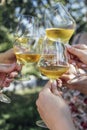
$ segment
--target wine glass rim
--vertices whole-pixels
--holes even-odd
[[[51,6],[53,11],[55,8],[55,10],[59,7],[57,6],[61,6],[66,13],[72,20],[74,23],[75,28],[76,28],[76,24],[75,20],[70,13],[69,11],[68,13],[68,11],[62,2],[57,2],[55,5],[55,3]]]

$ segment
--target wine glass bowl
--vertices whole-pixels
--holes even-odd
[[[32,36],[34,37],[29,36],[31,37],[24,38],[28,40],[24,40],[27,42],[22,41],[24,42],[21,41],[21,43],[19,39],[15,41],[14,46],[14,52],[16,56],[18,64],[22,65],[22,69],[23,71],[23,66],[24,67],[26,66],[24,65],[37,63],[41,55],[41,52],[39,42],[39,38],[37,37]],[[30,75],[26,75],[22,73],[22,71],[21,71],[18,77],[16,78],[19,80],[26,80],[30,79],[29,76]]]
[[[17,25],[14,35],[16,37],[20,38],[22,35],[22,37],[25,36],[31,36],[32,34],[36,34],[34,32],[36,31],[34,30],[36,26],[35,21],[35,17],[30,15],[19,15],[18,20],[19,18]]]
[[[51,39],[46,38],[44,41],[43,45],[44,45],[43,47],[42,54],[39,61],[37,67],[38,65],[38,68],[42,74],[48,77],[49,79],[54,80],[58,78],[63,74],[69,69],[69,66],[66,53],[66,50],[63,44],[56,41],[55,42],[50,40]]]
[[[13,49],[14,47],[14,52],[16,56],[18,64],[21,64],[22,66],[22,71],[23,69],[24,68],[26,64],[32,64],[37,63],[39,59],[41,54],[40,55],[41,51],[41,45],[40,43],[41,39],[39,38],[37,26],[36,18],[32,16],[28,15],[21,15],[20,17],[19,24],[17,26],[16,31],[14,37],[14,42]],[[20,80],[26,80],[30,79],[30,76],[28,75],[24,75],[21,70],[20,74],[19,74],[17,79]]]
[[[76,24],[73,18],[72,17],[62,4],[58,2],[57,4],[51,7],[51,9],[47,9],[45,13],[45,18],[46,22],[45,20],[46,26],[46,36],[50,39],[54,41],[62,40],[60,41],[64,43],[68,43],[68,42],[73,34],[76,28]]]
[[[37,37],[29,37],[21,40],[20,39],[16,40],[16,42],[14,44],[14,51],[16,55],[18,62],[23,63],[21,64],[32,63],[38,62],[38,61],[40,57],[40,49],[38,44],[39,38]],[[22,40],[26,40],[24,41],[22,43]]]

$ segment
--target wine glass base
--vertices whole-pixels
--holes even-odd
[[[0,93],[0,101],[4,103],[9,103],[7,104],[11,103],[11,99],[4,94],[2,93]]]
[[[46,124],[42,121],[44,120],[38,120],[40,121],[36,121],[36,125],[43,128],[47,128]]]
[[[77,76],[67,82],[69,84],[73,84],[79,82],[79,81],[87,79],[87,75],[80,75],[78,76]]]

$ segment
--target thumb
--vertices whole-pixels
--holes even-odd
[[[57,82],[55,81],[54,80],[51,84],[51,90],[54,95],[56,95],[60,96],[60,93],[57,88]]]
[[[80,49],[87,50],[87,45],[83,44],[75,44],[77,45],[73,45],[73,47]]]
[[[1,64],[0,67],[0,72],[6,73],[10,73],[11,72],[15,69],[16,65],[16,63],[12,63],[14,64]]]
[[[67,47],[67,50],[72,54],[78,57],[79,59],[81,57],[82,53],[82,51],[80,49],[72,47]]]

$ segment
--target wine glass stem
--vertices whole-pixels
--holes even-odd
[[[2,93],[2,89],[4,88],[0,87],[0,101],[4,103],[11,103],[11,99],[4,94]]]

